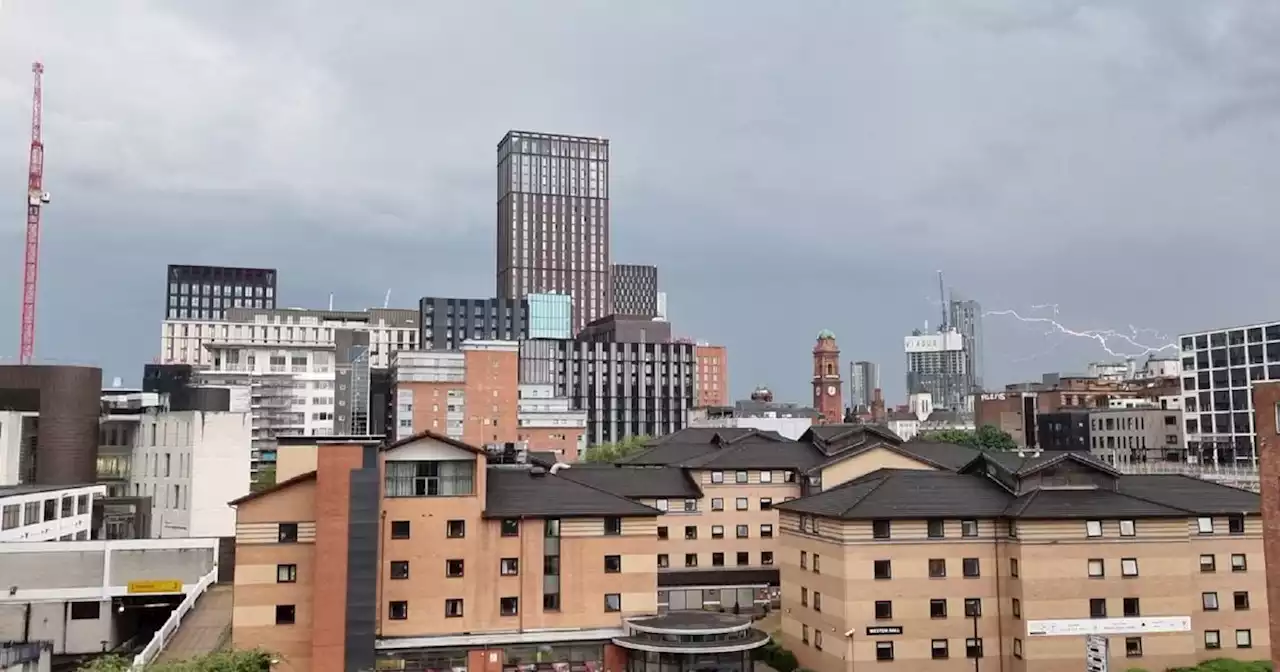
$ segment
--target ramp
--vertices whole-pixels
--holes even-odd
[[[156,660],[157,663],[171,663],[210,653],[221,649],[228,642],[232,621],[233,599],[233,587],[226,584],[214,584],[195,603],[194,608],[183,617],[176,631],[164,646]]]

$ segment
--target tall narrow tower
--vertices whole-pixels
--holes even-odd
[[[842,422],[844,416],[843,393],[839,359],[840,351],[833,332],[824,329],[819,333],[813,351],[814,372],[812,381],[813,389],[813,406],[820,414],[823,422],[829,424]]]
[[[23,297],[21,307],[21,328],[19,361],[22,365],[31,363],[34,351],[39,252],[41,206],[49,201],[49,196],[43,189],[42,95],[42,81],[43,67],[40,62],[35,62],[32,67],[34,78],[31,131],[31,142],[29,158],[29,178],[27,194],[27,209],[23,288]]]

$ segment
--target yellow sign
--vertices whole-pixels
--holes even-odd
[[[127,585],[127,593],[132,594],[180,593],[183,589],[183,582],[180,580],[146,580],[144,581],[130,581]]]

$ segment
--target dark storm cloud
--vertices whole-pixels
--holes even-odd
[[[47,62],[48,189],[54,194],[44,237],[39,352],[52,359],[97,362],[130,380],[157,351],[163,266],[172,262],[278,266],[285,303],[379,305],[389,287],[394,305],[411,305],[420,294],[490,295],[493,291],[494,145],[510,127],[607,136],[614,142],[613,209],[615,259],[659,263],[677,331],[730,346],[734,393],[764,382],[788,398],[807,399],[808,351],[819,328],[836,330],[846,357],[881,361],[890,399],[901,394],[901,338],[910,328],[936,322],[934,270],[945,268],[949,282],[992,309],[1058,302],[1064,320],[1081,329],[1136,324],[1172,332],[1276,317],[1276,300],[1258,291],[1270,261],[1255,254],[1280,242],[1272,224],[1280,170],[1271,147],[1277,130],[1280,15],[1273,2],[974,0],[892,2],[381,2],[370,5],[331,1],[118,2],[9,0],[0,9],[0,185],[12,184],[13,206],[0,240],[9,260],[0,311],[14,318],[0,333],[0,352],[16,351],[30,60]],[[1086,343],[1052,346],[1038,330],[992,316],[988,321],[988,379],[1000,382],[1058,368],[1079,369],[1099,352]]]

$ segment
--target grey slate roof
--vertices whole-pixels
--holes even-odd
[[[849,423],[845,424],[813,425],[799,438],[799,442],[810,444],[827,456],[832,456],[857,446],[879,442],[898,444],[904,443],[901,438],[886,427],[872,424]]]
[[[772,431],[762,431],[749,428],[687,428],[656,441],[649,450],[623,461],[622,464],[635,465],[668,466],[703,469],[806,469],[820,463],[825,457],[808,443],[792,441]]]
[[[1042,488],[1017,497],[981,473],[885,469],[874,472],[821,493],[773,505],[780,510],[844,519],[997,518],[1050,519],[1188,516],[1202,515],[1257,514],[1260,506],[1259,496],[1253,493],[1182,475],[1119,476],[1117,490]]]
[[[675,499],[700,498],[703,494],[685,470],[677,467],[631,467],[607,464],[576,464],[556,472],[560,477],[628,498],[668,498]]]
[[[590,517],[609,516],[628,517],[661,515],[658,510],[632,501],[624,497],[535,468],[505,467],[488,467],[487,472],[486,504],[484,514],[485,518],[505,518]]]
[[[978,453],[999,465],[1017,476],[1025,476],[1065,460],[1073,460],[1087,465],[1114,476],[1121,475],[1114,468],[1087,452],[1075,451],[1044,451],[1034,456],[1030,454],[1020,457],[1016,451],[987,451]]]

